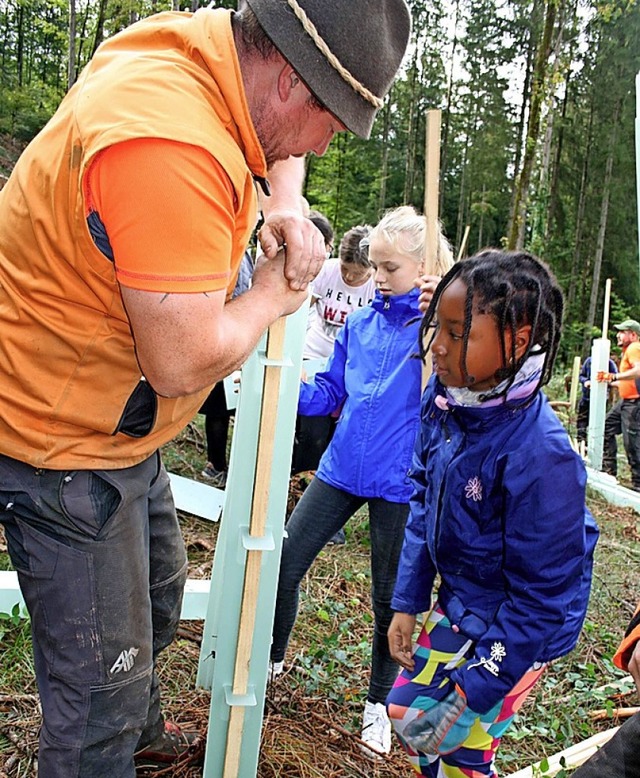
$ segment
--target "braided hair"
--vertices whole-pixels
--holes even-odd
[[[563,295],[553,274],[546,264],[528,252],[488,249],[455,264],[440,281],[421,323],[420,332],[420,356],[424,360],[435,336],[433,324],[439,301],[445,289],[456,279],[460,279],[467,287],[461,359],[461,369],[465,380],[472,384],[474,379],[467,374],[466,361],[473,308],[484,314],[489,314],[494,317],[501,333],[511,332],[511,354],[506,353],[504,337],[500,338],[503,367],[496,372],[498,383],[507,380],[499,392],[492,392],[491,397],[506,395],[521,367],[532,354],[545,354],[538,389],[549,381],[559,346],[563,312]],[[520,358],[516,358],[516,330],[523,325],[531,325],[529,344]]]

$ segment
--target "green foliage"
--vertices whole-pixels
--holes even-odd
[[[29,141],[39,132],[48,120],[59,100],[59,96],[56,91],[42,84],[20,88],[0,87],[0,133],[5,133],[21,141]]]
[[[16,604],[12,609],[11,613],[0,612],[0,643],[4,640],[6,634],[19,628],[20,628],[23,621],[29,621],[28,615],[25,611],[21,610],[20,605]]]

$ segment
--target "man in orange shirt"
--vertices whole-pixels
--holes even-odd
[[[631,471],[632,489],[640,492],[640,323],[635,320],[629,319],[615,326],[618,346],[623,350],[619,373],[599,372],[596,380],[611,383],[617,387],[621,398],[606,416],[604,434],[603,471],[612,475],[617,476],[617,452],[616,435],[622,434],[624,446]]]
[[[242,365],[270,324],[301,306],[326,254],[322,235],[302,213],[301,187],[306,153],[324,154],[334,133],[349,130],[366,139],[401,62],[411,33],[406,0],[246,0],[237,12],[203,7],[194,13],[166,12],[143,19],[102,44],[45,127],[22,154],[0,196],[0,519],[32,622],[35,668],[43,714],[38,757],[39,778],[134,778],[136,763],[170,761],[189,744],[183,733],[161,717],[156,655],[172,642],[179,621],[187,560],[166,473],[158,449],[177,434],[196,413],[213,384]],[[256,218],[257,185],[269,196],[268,174],[273,186],[260,236],[266,259],[256,267],[251,290],[231,300],[240,263]]]

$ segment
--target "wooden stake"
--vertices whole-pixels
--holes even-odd
[[[426,220],[425,273],[430,274],[442,274],[440,263],[438,217],[440,162],[441,111],[437,109],[427,110],[426,119],[425,181],[424,215]]]
[[[602,337],[606,339],[608,336],[608,326],[610,305],[611,289],[611,285],[612,283],[611,278],[606,279],[605,288],[604,307],[603,316]]]
[[[249,531],[250,536],[256,538],[263,537],[265,533],[268,498],[273,460],[276,416],[274,409],[277,405],[280,388],[281,365],[266,365],[259,431],[256,467]],[[243,695],[247,693],[262,561],[262,550],[248,550],[247,554],[232,691],[234,695]],[[245,705],[231,705],[230,712],[223,774],[224,778],[237,778],[239,772]],[[283,355],[286,319],[282,317],[269,327],[266,357],[270,360],[281,360]]]
[[[629,707],[625,708],[615,708],[610,711],[606,709],[598,709],[589,713],[589,718],[594,721],[597,721],[609,719],[621,719],[628,718],[635,715],[636,713],[640,712],[640,707]]]
[[[443,275],[446,270],[441,269],[438,237],[439,233],[438,210],[439,196],[440,150],[441,111],[437,109],[427,110],[426,119],[425,178],[424,214],[426,222],[425,257],[423,272],[428,275]],[[427,353],[422,370],[422,388],[424,389],[432,372],[431,359]]]
[[[575,413],[576,407],[580,372],[581,360],[579,356],[575,356],[573,364],[570,391],[570,409],[571,413]]]
[[[466,246],[468,238],[470,231],[470,225],[467,224],[464,233],[463,238],[461,243],[456,261],[460,261],[462,259]]]

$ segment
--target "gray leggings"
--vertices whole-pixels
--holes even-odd
[[[154,740],[163,730],[158,684],[154,669],[157,654],[172,642],[178,624],[186,573],[186,556],[166,473],[157,454],[132,468],[104,471],[57,471],[40,469],[0,455],[0,522],[4,526],[9,550],[31,618],[36,676],[43,712],[38,761],[39,778],[135,778],[133,752]]]

